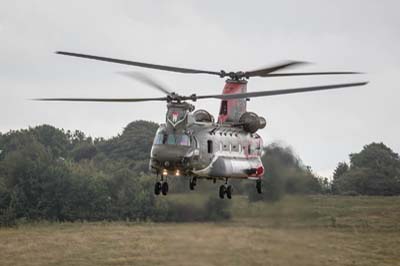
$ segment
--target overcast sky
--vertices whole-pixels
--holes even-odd
[[[165,105],[159,103],[115,104],[87,103],[54,103],[34,102],[27,99],[41,97],[144,97],[161,96],[159,92],[115,73],[119,71],[139,70],[152,75],[181,94],[205,94],[222,92],[224,80],[214,76],[171,73],[55,55],[56,50],[86,53],[125,59],[211,70],[249,70],[284,60],[299,60],[314,62],[295,71],[363,71],[366,75],[326,77],[252,78],[248,85],[248,91],[254,91],[359,81],[371,81],[367,86],[340,90],[252,99],[247,108],[267,118],[268,126],[260,132],[266,143],[281,141],[292,146],[296,153],[319,174],[329,176],[339,161],[348,160],[348,154],[360,151],[364,145],[374,141],[383,142],[400,153],[399,95],[400,53],[400,0],[321,1],[187,1],[110,1],[0,0],[0,132],[46,124],[67,129],[79,129],[93,136],[109,137],[117,135],[131,121],[141,119],[150,120],[160,123],[164,121]],[[219,108],[219,100],[209,100],[196,102],[196,108],[206,108],[216,115]]]

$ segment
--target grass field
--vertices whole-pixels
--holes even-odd
[[[278,203],[248,203],[246,198],[236,196],[232,203],[232,220],[227,222],[212,223],[80,223],[22,225],[17,228],[0,228],[0,265],[194,265],[400,265],[400,197],[333,197],[323,196],[301,197],[287,197]],[[171,195],[161,200],[189,201],[189,204],[201,204],[205,197],[200,195]]]

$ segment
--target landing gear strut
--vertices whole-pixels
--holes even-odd
[[[224,199],[225,193],[228,199],[229,199],[233,198],[232,197],[233,188],[232,185],[228,185],[228,178],[226,178],[225,184],[220,186],[219,191],[219,197],[222,199]]]
[[[197,185],[197,179],[198,178],[195,177],[191,178],[189,182],[189,186],[190,190],[194,190],[196,185]]]
[[[166,180],[164,182],[164,176],[161,176],[161,179],[155,183],[154,190],[154,194],[156,195],[160,195],[161,192],[163,196],[168,194],[169,187],[168,184]]]

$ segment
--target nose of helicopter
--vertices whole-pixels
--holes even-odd
[[[151,158],[152,164],[157,168],[162,169],[160,168],[167,169],[177,169],[181,168],[185,166],[185,159],[190,149],[190,147],[174,145],[155,145],[152,147]]]

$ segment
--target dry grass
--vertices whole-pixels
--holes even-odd
[[[339,198],[323,197],[297,198],[288,198],[277,204],[260,203],[249,205],[244,199],[236,198],[233,205],[234,220],[230,222],[218,223],[165,224],[143,223],[92,223],[24,225],[18,228],[0,229],[0,265],[180,265],[367,265],[400,265],[400,242],[398,198]],[[379,226],[379,219],[367,227],[357,223],[360,217],[367,219],[380,216],[384,226]],[[334,227],[322,219],[327,212],[337,214],[337,224],[342,225]],[[306,214],[316,209],[320,212],[313,217],[309,218]],[[299,204],[304,200],[308,205]]]

